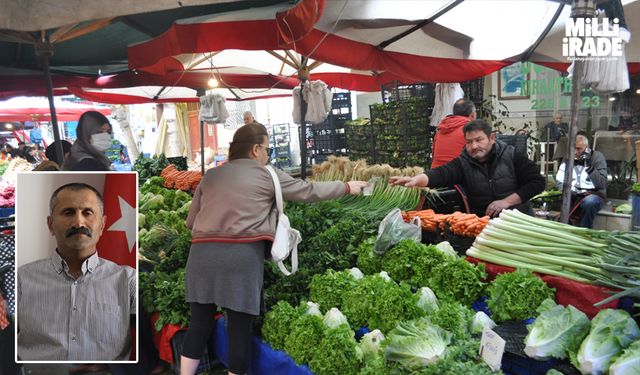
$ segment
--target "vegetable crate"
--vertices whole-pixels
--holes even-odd
[[[384,104],[376,104],[369,106],[372,120],[370,132],[372,140],[372,157],[375,163],[387,163],[394,167],[415,166],[427,167],[431,160],[432,130],[429,124],[429,114],[432,109],[425,98],[414,97],[406,100]]]
[[[220,361],[213,355],[208,354],[211,353],[215,353],[214,349],[214,338],[212,337],[209,341],[196,371],[196,374],[206,373],[220,366]],[[180,357],[182,353],[183,344],[186,333],[186,330],[180,330],[171,338],[171,345],[174,361],[173,368],[176,374],[180,374]]]
[[[529,375],[544,375],[551,369],[555,369],[566,375],[580,375],[580,372],[567,361],[555,359],[546,361],[540,361],[527,357],[524,351],[525,343],[525,338],[528,332],[526,326],[523,322],[506,322],[494,328],[495,332],[506,341],[505,350],[502,361],[502,371],[506,374]]]
[[[403,84],[397,80],[381,86],[382,99],[384,103],[388,103],[396,101],[402,101],[414,97],[420,97],[426,99],[431,106],[435,105],[435,92],[436,84],[430,83]],[[478,108],[484,99],[484,78],[477,78],[479,79],[469,81],[461,82],[460,85],[466,97],[473,101]]]
[[[324,123],[311,125],[308,129],[307,138],[307,147],[311,150],[307,153],[315,163],[321,163],[327,160],[329,155],[347,155],[348,151],[345,130],[345,124],[352,119],[351,106],[351,92],[338,92],[333,94],[332,103],[332,109]]]

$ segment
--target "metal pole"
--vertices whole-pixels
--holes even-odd
[[[301,82],[300,98],[301,108],[301,114],[300,137],[301,161],[301,179],[306,180],[307,157],[306,126],[306,120],[305,120],[307,109],[307,104],[304,99],[303,90],[307,79],[302,79]]]
[[[203,177],[205,173],[204,152],[205,149],[204,144],[204,121],[200,120],[200,152],[201,170],[201,174]],[[197,97],[201,97],[206,95],[206,91],[203,89],[198,89],[197,92]]]
[[[45,82],[49,104],[54,136],[54,142],[56,145],[56,155],[59,160],[64,161],[64,155],[58,126],[53,93],[53,88],[51,76],[49,59],[53,54],[53,48],[49,41],[48,36],[44,36],[35,46],[36,54],[40,56],[44,74]]]

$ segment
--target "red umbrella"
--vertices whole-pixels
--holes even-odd
[[[34,98],[16,97],[0,103],[0,121],[10,122],[15,121],[51,121],[49,102],[46,98]],[[111,109],[106,107],[97,107],[92,105],[82,104],[59,100],[55,100],[57,119],[64,121],[77,121],[84,112],[92,110],[97,111],[105,115],[111,115]]]

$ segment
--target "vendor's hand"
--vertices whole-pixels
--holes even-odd
[[[366,181],[349,181],[347,183],[350,189],[349,194],[354,195],[359,195],[364,187],[368,184]]]
[[[414,177],[395,176],[390,177],[389,182],[390,184],[395,186],[398,185],[408,187],[424,187],[428,186],[429,180],[427,174],[420,174]]]
[[[510,204],[503,199],[504,200],[497,200],[490,203],[486,210],[485,216],[486,215],[492,217],[498,216],[500,212],[504,209],[510,208]]]

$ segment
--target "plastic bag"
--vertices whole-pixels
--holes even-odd
[[[412,239],[417,242],[420,242],[422,237],[422,233],[419,216],[413,217],[410,223],[405,223],[402,217],[401,211],[399,208],[395,208],[384,218],[380,224],[375,245],[375,251],[378,255],[382,255],[390,248],[405,239]]]

